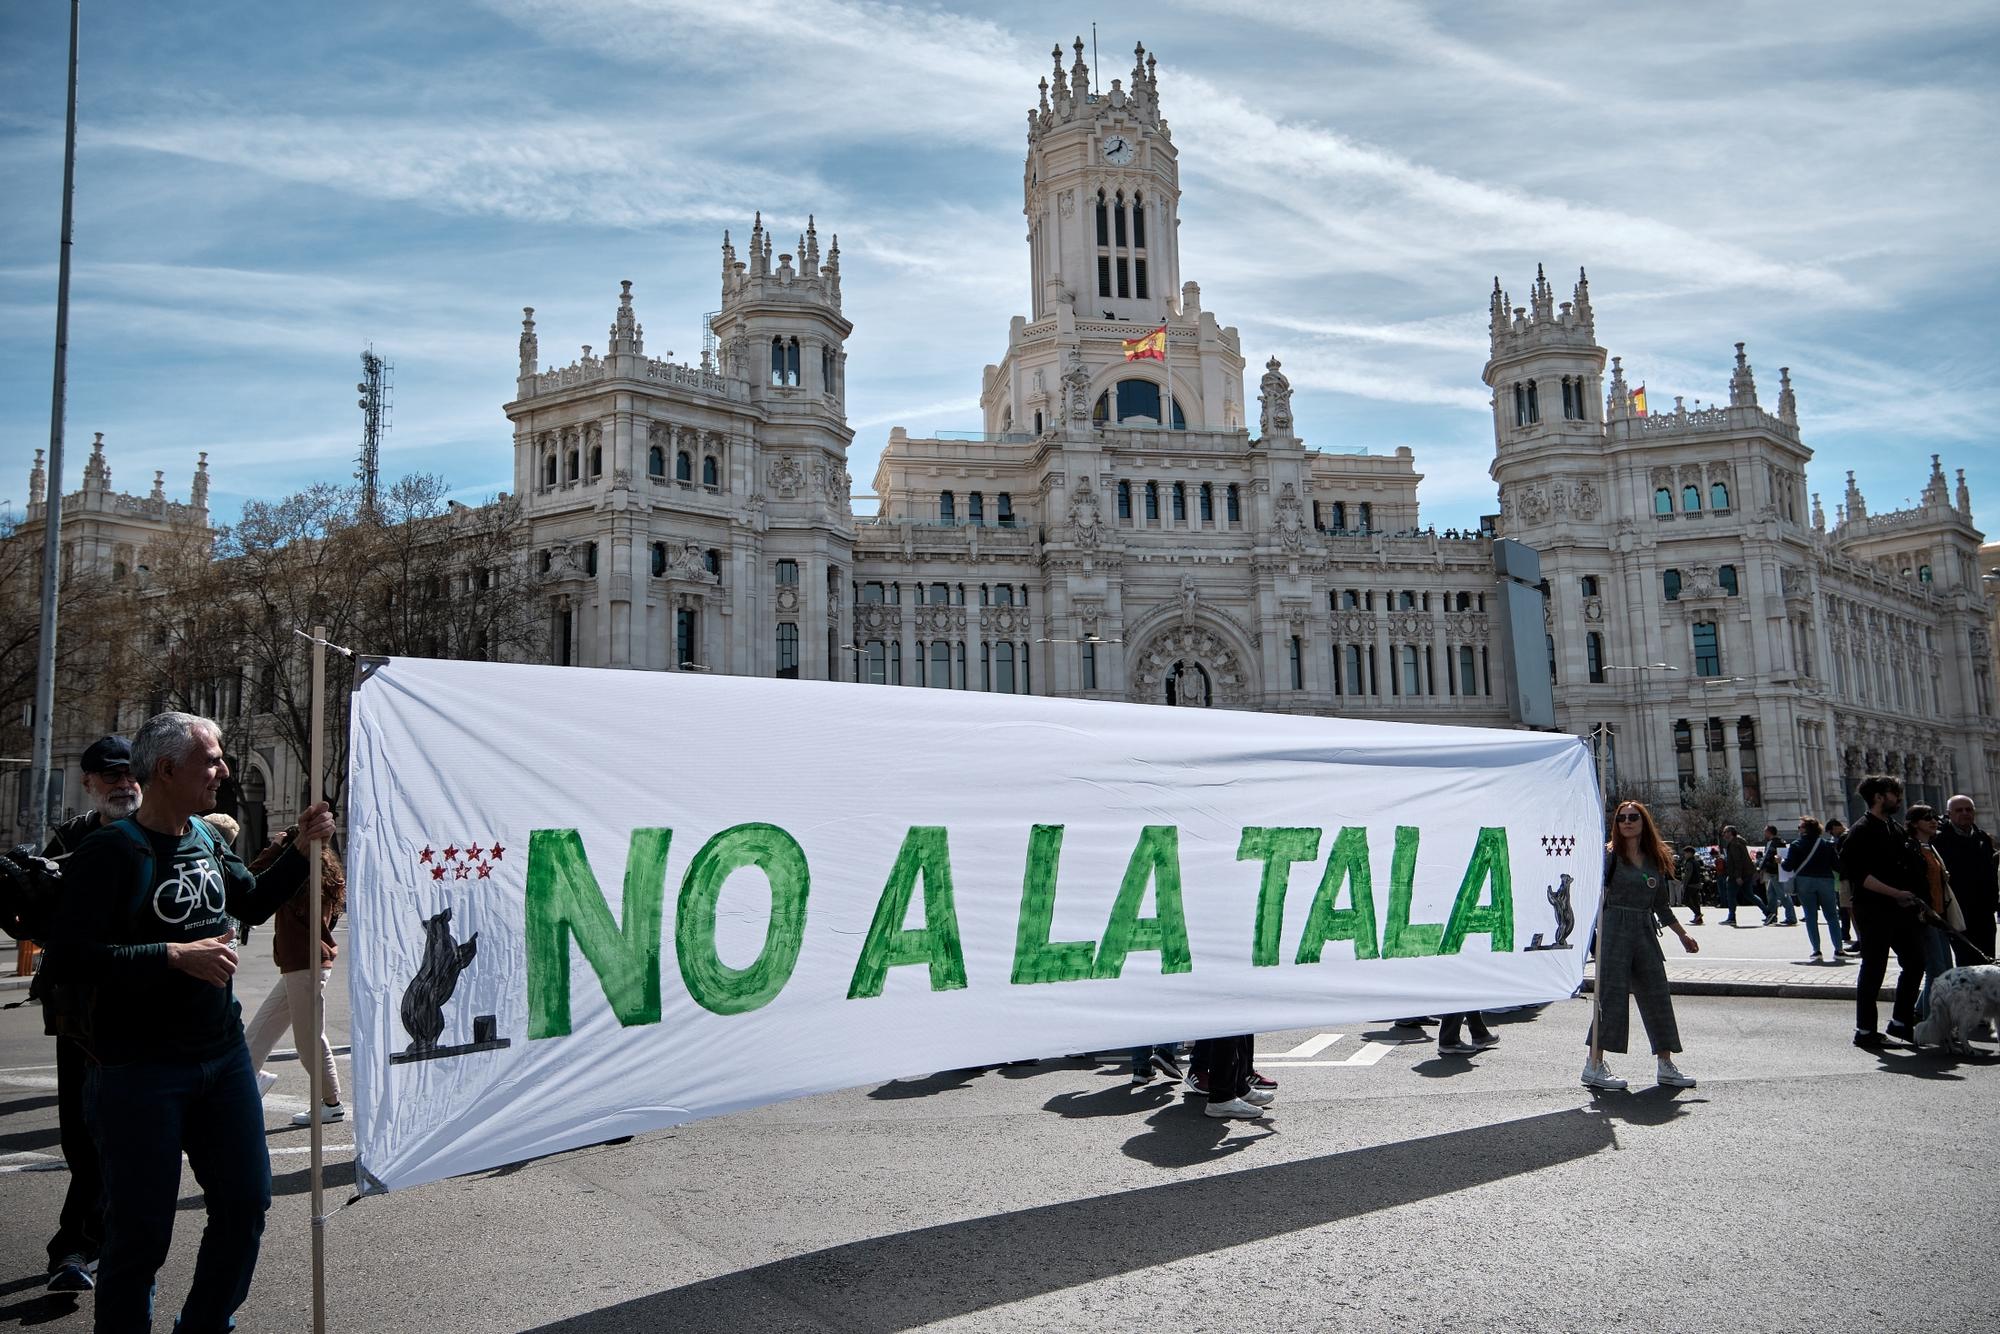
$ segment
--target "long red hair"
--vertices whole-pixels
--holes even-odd
[[[1671,876],[1676,865],[1670,849],[1659,831],[1651,812],[1643,803],[1635,800],[1619,801],[1614,808],[1612,827],[1606,846],[1607,852],[1616,855],[1620,850],[1615,815],[1628,808],[1636,809],[1642,817],[1638,845],[1642,857],[1650,859],[1663,874]]]

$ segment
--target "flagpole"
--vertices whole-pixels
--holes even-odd
[[[302,1049],[299,1057],[309,1065],[309,1079],[312,1282],[312,1328],[315,1334],[325,1334],[325,1228],[322,1109],[324,1094],[323,1064],[317,1051],[309,1053]],[[314,626],[311,650],[311,736],[309,750],[309,806],[316,806],[323,798],[322,741],[324,731],[326,626]],[[308,890],[308,918],[312,951],[318,952],[322,918],[322,841],[314,840],[306,850],[309,863]],[[324,1042],[324,982],[311,988],[309,1031],[314,1042]]]
[[[1169,432],[1174,428],[1174,403],[1173,384],[1171,372],[1171,331],[1170,327],[1171,313],[1170,309],[1163,309],[1162,336],[1162,356],[1164,372],[1166,380],[1166,401],[1164,407],[1164,423]]]

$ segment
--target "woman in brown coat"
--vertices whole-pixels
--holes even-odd
[[[319,1033],[309,1033],[315,986],[321,996],[337,950],[332,931],[344,906],[344,871],[330,847],[322,845],[322,910],[316,944],[308,927],[309,901],[306,892],[296,893],[274,916],[273,954],[281,974],[278,985],[267,995],[246,1028],[246,1040],[262,1093],[276,1083],[276,1075],[262,1069],[280,1033],[289,1025],[302,1063],[316,1042],[322,1073],[322,1105],[318,1117],[323,1123],[344,1118],[333,1054],[322,1024]],[[255,871],[283,853],[288,830],[250,862]],[[295,1114],[293,1124],[310,1125],[311,1111]]]

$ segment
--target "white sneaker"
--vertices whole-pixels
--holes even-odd
[[[1274,1103],[1276,1095],[1274,1091],[1257,1089],[1253,1087],[1244,1093],[1242,1100],[1259,1107],[1267,1107]]]
[[[1620,1091],[1628,1088],[1628,1082],[1612,1074],[1603,1062],[1587,1062],[1581,1077],[1582,1082],[1589,1087],[1609,1091]]]
[[[273,1072],[266,1070],[259,1070],[256,1074],[258,1092],[260,1099],[266,1096],[278,1081],[278,1076]]]
[[[1265,1114],[1263,1107],[1242,1098],[1219,1102],[1209,1102],[1204,1109],[1205,1115],[1212,1118],[1232,1118],[1251,1119],[1260,1118]]]
[[[319,1114],[318,1119],[322,1124],[340,1121],[345,1118],[345,1107],[341,1104],[321,1104],[318,1109]],[[305,1111],[296,1114],[291,1118],[292,1124],[298,1126],[310,1126],[314,1119],[312,1111]]]
[[[1656,1081],[1661,1086],[1680,1088],[1692,1088],[1696,1086],[1696,1080],[1680,1071],[1670,1058],[1662,1056],[1658,1060]]]

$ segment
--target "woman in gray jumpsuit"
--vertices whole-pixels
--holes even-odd
[[[1686,952],[1697,952],[1698,945],[1669,910],[1669,880],[1674,861],[1645,805],[1629,801],[1618,804],[1606,853],[1602,923],[1597,943],[1598,1032],[1592,1050],[1626,1052],[1629,1023],[1628,996],[1636,999],[1650,1046],[1658,1057],[1657,1083],[1671,1087],[1694,1087],[1695,1081],[1677,1069],[1671,1055],[1681,1050],[1658,934],[1661,925],[1675,932]],[[1600,1055],[1586,1061],[1581,1082],[1595,1089],[1623,1090],[1628,1082],[1612,1074]]]

